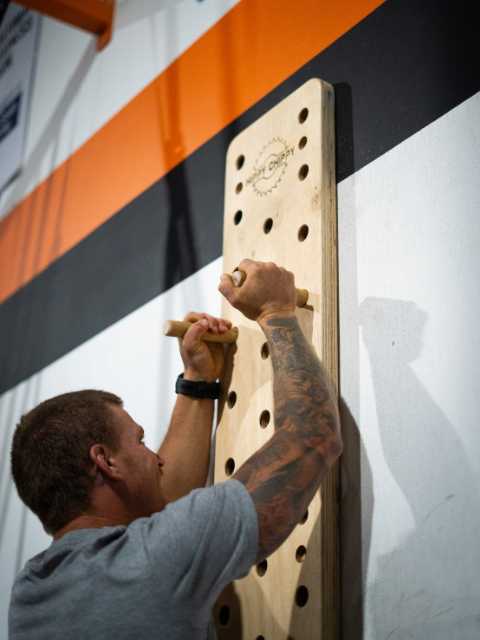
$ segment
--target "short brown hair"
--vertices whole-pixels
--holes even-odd
[[[11,471],[20,498],[40,519],[47,533],[53,534],[74,518],[85,512],[90,505],[95,478],[88,474],[89,453],[93,444],[102,444],[109,447],[115,452],[120,449],[120,434],[114,414],[109,405],[123,406],[122,400],[114,394],[97,390],[84,390],[63,394],[47,400],[22,416],[13,436],[11,452]]]

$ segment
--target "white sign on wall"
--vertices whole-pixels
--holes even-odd
[[[34,66],[39,18],[37,14],[21,6],[11,3],[7,9],[0,27],[0,191],[16,176],[22,166],[28,111]]]

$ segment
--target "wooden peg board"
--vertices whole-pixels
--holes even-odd
[[[243,258],[273,262],[294,272],[296,286],[310,291],[307,307],[296,311],[301,328],[329,373],[336,389],[338,379],[336,194],[334,140],[334,94],[332,86],[317,79],[311,79],[234,139],[228,150],[226,164],[224,237],[224,272],[231,274]],[[336,640],[338,636],[338,589],[337,472],[334,467],[309,507],[306,522],[298,525],[288,540],[267,561],[267,566],[253,567],[248,576],[226,588],[217,601],[214,612],[219,640]],[[233,361],[224,375],[216,440],[215,482],[223,482],[274,434],[271,360],[264,351],[265,337],[258,325],[248,320],[223,300],[222,315],[240,329]]]

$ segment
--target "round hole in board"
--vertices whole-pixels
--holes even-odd
[[[308,108],[303,108],[300,112],[298,118],[299,123],[302,124],[306,121],[307,118],[309,113]]]
[[[238,194],[242,191],[243,187],[243,183],[241,182],[240,181],[237,185],[235,190],[236,194]]]
[[[221,626],[225,626],[228,622],[230,618],[230,610],[228,606],[224,605],[219,609],[218,619]]]
[[[256,637],[255,640],[265,640],[264,636],[262,635],[260,635]]]
[[[243,166],[245,161],[245,157],[243,154],[239,156],[238,157],[236,161],[236,166],[237,170],[240,170]]]
[[[299,563],[303,563],[305,559],[307,551],[305,546],[301,545],[297,548],[296,553],[296,561]]]
[[[307,510],[303,516],[299,523],[301,525],[305,524],[306,520],[307,521],[309,513],[307,508]]]
[[[264,233],[267,234],[270,232],[273,226],[273,219],[268,217],[264,223],[263,228]]]
[[[305,164],[301,166],[299,170],[298,175],[299,180],[303,181],[307,176],[309,172],[309,166],[306,164]]]
[[[233,473],[235,469],[235,462],[232,458],[228,458],[225,464],[225,469],[226,475],[230,477]]]
[[[295,596],[295,602],[299,607],[303,607],[307,604],[309,595],[307,587],[306,587],[302,585],[297,588]]]
[[[270,421],[270,413],[267,409],[261,412],[259,423],[262,428],[266,428],[268,425]]]
[[[238,225],[242,219],[243,213],[241,210],[238,210],[235,214],[233,220],[235,225]]]
[[[228,396],[227,401],[227,405],[230,409],[234,407],[236,403],[237,397],[237,395],[235,391],[231,391]]]
[[[308,225],[302,225],[298,231],[298,232],[297,236],[299,241],[302,242],[307,238],[309,232],[309,228]]]
[[[298,146],[300,150],[304,149],[307,143],[307,138],[308,137],[304,136],[300,139]]]
[[[257,564],[256,567],[256,571],[259,576],[262,577],[264,576],[266,572],[268,567],[268,563],[266,559],[264,561]]]
[[[261,358],[265,360],[266,359],[268,359],[269,355],[270,355],[268,343],[266,342],[262,344],[261,351]]]

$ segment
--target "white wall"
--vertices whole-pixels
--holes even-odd
[[[363,582],[365,639],[466,640],[480,637],[480,405],[477,394],[480,387],[480,336],[477,329],[480,312],[480,97],[479,93],[339,185],[341,391],[360,432]]]

